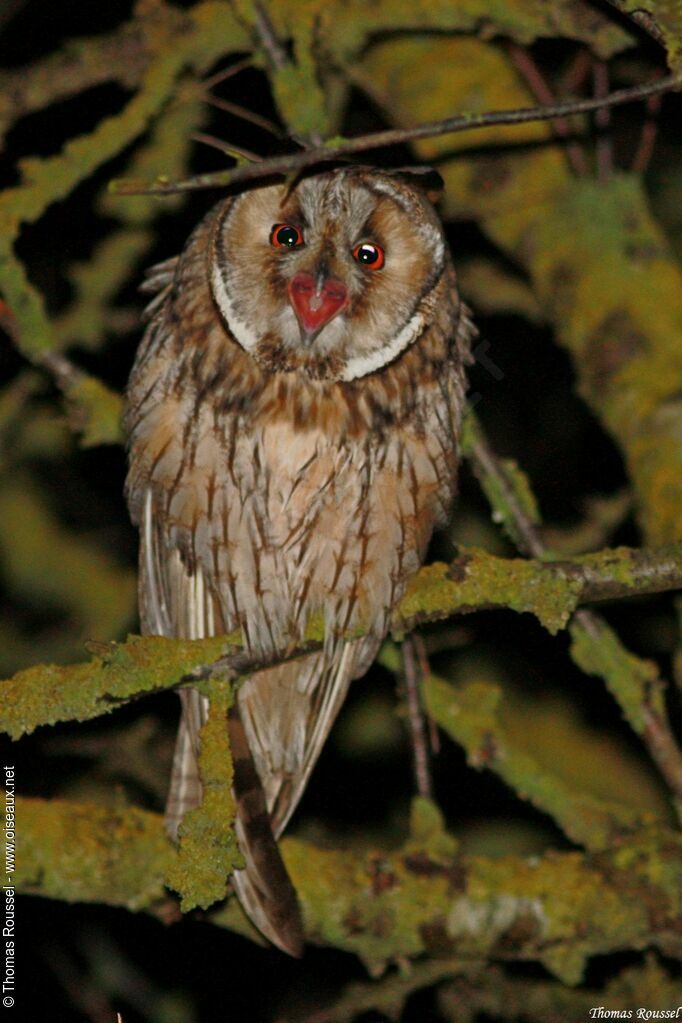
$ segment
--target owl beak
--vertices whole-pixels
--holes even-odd
[[[321,274],[316,275],[302,272],[297,274],[289,281],[288,288],[289,300],[297,318],[303,340],[309,342],[313,340],[324,326],[344,308],[348,300],[347,288],[342,282],[334,278],[328,278]]]

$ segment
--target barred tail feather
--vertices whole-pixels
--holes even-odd
[[[237,804],[236,833],[240,849],[246,861],[245,869],[234,872],[232,881],[242,906],[256,927],[280,949],[298,958],[303,954],[304,936],[300,909],[296,893],[285,867],[273,835],[263,788],[252,758],[236,701],[229,714],[229,731],[234,767],[234,791]]]
[[[299,903],[273,835],[262,784],[255,768],[245,735],[237,704],[229,713],[229,735],[234,767],[233,789],[237,805],[235,829],[239,846],[246,862],[246,869],[233,872],[232,883],[243,908],[256,927],[280,949],[296,957],[302,956],[304,939]],[[186,813],[200,805],[203,796],[197,757],[198,734],[206,718],[206,699],[195,691],[189,690],[180,693],[183,710],[177,738],[165,815],[166,831],[172,840],[177,841],[180,824]]]

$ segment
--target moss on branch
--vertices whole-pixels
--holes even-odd
[[[607,848],[625,832],[656,823],[656,814],[643,812],[615,799],[606,800],[567,780],[559,771],[543,765],[532,753],[522,747],[505,726],[502,702],[503,694],[501,688],[485,681],[472,681],[458,686],[431,675],[424,683],[425,706],[433,720],[456,742],[465,750],[470,767],[489,769],[501,777],[520,798],[527,800],[540,810],[550,815],[569,839],[592,850]]]
[[[580,601],[663,590],[679,586],[682,572],[682,545],[676,544],[653,552],[619,548],[577,558],[571,562],[551,563],[522,559],[503,559],[475,549],[463,550],[452,564],[435,563],[422,569],[415,577],[394,618],[394,630],[400,635],[419,624],[485,608],[506,607],[519,612],[531,612],[553,633],[564,626]],[[2,699],[0,729],[17,738],[43,724],[94,718],[147,693],[175,687],[202,668],[223,661],[240,650],[240,635],[192,641],[159,637],[131,637],[124,643],[111,643],[97,650],[91,661],[71,666],[39,665],[24,670],[0,684]],[[309,622],[308,641],[302,651],[318,648],[323,638],[317,618]],[[264,664],[228,665],[235,674],[244,674]]]
[[[359,852],[323,850],[294,837],[282,841],[283,857],[301,899],[308,941],[355,952],[376,970],[395,958],[424,955],[477,960],[491,955],[508,960],[538,961],[566,983],[579,983],[589,956],[654,945],[670,956],[682,952],[678,923],[682,902],[679,868],[682,838],[666,829],[644,829],[624,840],[617,849],[597,854],[553,853],[530,860],[514,857],[492,860],[476,857],[458,858],[434,807],[420,799],[414,806],[412,834],[400,850]],[[164,881],[178,854],[165,838],[161,816],[135,810],[22,799],[17,801],[17,818],[22,834],[22,855],[18,859],[17,885],[22,891],[74,901],[90,901],[153,911],[164,898]],[[212,917],[214,923],[226,925],[231,917],[222,911]]]
[[[123,704],[147,694],[176,686],[200,664],[214,662],[229,652],[240,637],[234,636],[192,641],[159,637],[131,637],[124,643],[96,644],[97,652],[89,662],[68,666],[35,666],[21,671],[1,684],[2,700],[1,729],[14,738],[31,732],[40,725],[72,720],[84,721],[109,713]]]
[[[177,855],[166,873],[166,883],[181,896],[181,909],[185,912],[196,907],[206,908],[227,895],[227,882],[232,870],[244,866],[231,825],[235,815],[236,805],[232,791],[233,766],[228,737],[227,715],[231,701],[231,692],[218,689],[212,684],[208,717],[200,733],[199,769],[202,783],[203,797],[201,805],[187,813],[181,822]]]
[[[622,547],[582,556],[570,561],[544,563],[536,560],[499,558],[477,549],[463,550],[451,564],[435,563],[421,570],[415,577],[397,612],[397,629],[409,629],[422,622],[469,611],[501,607],[534,614],[545,628],[554,633],[565,626],[572,613],[582,603],[682,587],[682,544],[673,544],[657,551],[635,550]]]

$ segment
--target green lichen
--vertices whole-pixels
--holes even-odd
[[[627,13],[638,13],[650,16],[654,30],[659,33],[667,52],[669,67],[673,70],[682,68],[682,10],[678,0],[635,0],[616,0],[617,6]]]
[[[657,665],[653,662],[636,657],[625,649],[616,633],[603,621],[588,630],[579,622],[571,625],[569,629],[572,641],[571,656],[586,674],[597,675],[604,679],[607,686],[619,704],[629,724],[637,734],[642,735],[646,727],[645,707],[651,707],[660,717],[665,717],[665,703]]]
[[[432,675],[425,683],[424,689],[426,704],[430,715],[466,751],[469,764],[477,769],[488,768],[504,780],[518,795],[550,815],[570,839],[592,849],[608,848],[617,834],[651,822],[652,816],[617,801],[603,799],[568,782],[555,770],[545,767],[508,732],[504,725],[501,688],[481,681],[455,686]]]
[[[437,862],[450,862],[457,852],[458,844],[454,838],[446,831],[445,822],[442,812],[433,801],[424,797],[414,797],[411,806],[409,831],[410,838],[404,847],[408,853],[412,845],[417,850],[425,852],[430,858]]]
[[[207,720],[200,732],[199,767],[203,792],[201,805],[186,814],[180,826],[178,854],[166,874],[165,882],[181,896],[181,908],[184,913],[196,907],[205,909],[226,896],[229,877],[233,869],[244,866],[232,826],[236,810],[232,787],[233,770],[228,737],[227,716],[231,701],[230,691],[215,687],[209,700],[209,711]]]
[[[103,649],[87,663],[67,666],[52,665],[31,667],[17,673],[13,678],[0,683],[0,729],[15,739],[30,733],[38,726],[63,721],[83,721],[109,713],[117,707],[144,694],[178,685],[185,676],[200,666],[213,663],[239,643],[239,635],[199,640],[181,640],[155,636],[141,637],[131,636],[126,643],[99,644]]]
[[[22,799],[17,800],[17,829],[20,833],[16,866],[16,882],[20,890],[72,902],[88,901],[126,907],[133,910],[149,907],[164,898],[162,879],[164,870],[174,855],[170,844],[164,836],[162,817],[128,806],[114,809],[91,804],[79,805],[57,800]]]
[[[317,10],[321,27],[320,36],[337,59],[350,66],[371,39],[388,33],[425,32],[432,31],[498,35],[528,44],[539,38],[560,35],[585,42],[600,56],[608,57],[632,45],[633,37],[609,19],[594,11],[587,19],[572,0],[559,0],[550,6],[540,2],[529,3],[522,0],[464,0],[455,4],[442,0],[386,0],[380,5],[367,5],[358,0],[339,0],[335,3],[319,0],[309,6]],[[285,21],[299,5],[293,5],[290,0],[274,0],[272,5]]]
[[[539,961],[569,984],[578,981],[581,966],[589,956],[657,944],[673,955],[680,941],[673,936],[682,906],[682,886],[676,865],[682,852],[680,836],[670,830],[645,830],[623,840],[616,852],[602,852],[598,856],[555,852],[528,860],[512,856],[495,861],[473,856],[461,861],[444,855],[434,860],[428,849],[417,850],[412,837],[404,849],[357,852],[321,849],[293,837],[282,842],[283,856],[302,903],[308,940],[353,951],[378,970],[391,959],[427,953],[440,956],[485,957],[492,955]],[[177,854],[164,836],[161,815],[93,806],[22,799],[16,805],[26,852],[17,858],[19,890],[47,896],[141,908],[152,907],[163,896],[163,879],[172,869]],[[222,913],[212,919],[226,924],[230,916]]]
[[[426,619],[431,620],[451,615],[455,607],[462,613],[471,608],[494,607],[506,607],[520,613],[530,612],[553,634],[565,626],[571,614],[577,606],[581,590],[580,581],[550,570],[535,562],[522,559],[501,559],[475,548],[470,548],[451,564],[435,563],[426,567],[415,577],[399,607],[398,613],[402,623],[415,624]]]
[[[74,432],[78,433],[82,447],[91,447],[100,445],[122,443],[122,397],[95,377],[80,374],[75,381],[65,387],[71,425]]]
[[[330,123],[327,111],[326,97],[319,80],[321,72],[316,56],[316,42],[318,31],[317,19],[319,14],[319,4],[300,2],[295,7],[290,23],[294,46],[294,61],[274,71],[271,76],[272,87],[279,111],[292,133],[307,138],[324,138],[330,134]]]
[[[563,627],[579,601],[586,581],[632,585],[633,594],[640,588],[633,573],[637,554],[626,547],[581,557],[569,564],[500,558],[473,548],[462,551],[452,564],[436,563],[424,567],[412,580],[394,618],[394,632],[399,635],[426,621],[435,621],[482,608],[505,607],[520,612],[531,612],[552,633]],[[46,665],[30,668],[1,684],[6,708],[0,722],[15,737],[38,726],[72,718],[83,720],[111,711],[113,703],[129,700],[139,693],[177,685],[183,676],[201,664],[212,664],[233,646],[240,645],[238,633],[228,637],[194,641],[156,637],[130,637],[126,644],[113,644],[89,663],[67,666]],[[111,585],[117,574],[102,577],[94,591],[88,591],[87,570],[100,564],[97,558],[91,565],[85,552],[72,576],[61,576],[56,567],[51,585],[62,595],[64,581],[85,586],[83,602],[93,613],[113,599]],[[576,655],[579,664],[601,664],[610,681],[641,663],[622,649],[616,654],[616,640],[602,650],[586,635]],[[319,648],[324,639],[324,614],[311,616],[300,653]],[[639,721],[637,699],[642,697],[641,680],[627,683],[627,696],[623,696],[629,720]],[[43,517],[34,532],[48,540],[45,558],[55,557],[62,547],[52,544]],[[658,553],[663,563],[680,556],[676,544]],[[23,557],[16,562],[23,575],[39,563]],[[361,623],[351,638],[362,636],[373,623]],[[127,609],[132,599],[132,578],[126,577]],[[80,548],[76,545],[73,551],[64,555],[64,564],[72,562]],[[124,662],[131,674],[122,676],[114,669]],[[160,657],[159,672],[153,671],[153,656]],[[396,663],[387,647],[387,663]],[[95,635],[100,617],[92,618]],[[120,599],[124,591],[117,587],[116,600]],[[620,692],[620,683],[614,682],[614,692]],[[38,573],[42,588],[48,583]],[[21,501],[16,507],[21,516]]]
[[[519,513],[533,526],[541,525],[541,517],[538,505],[527,475],[513,459],[497,459],[497,473],[484,473],[479,469],[476,454],[482,440],[482,433],[480,423],[473,412],[469,411],[463,420],[460,442],[462,454],[471,460],[477,477],[493,511],[493,520],[502,526],[507,535],[518,548],[525,549],[526,541],[518,525]]]

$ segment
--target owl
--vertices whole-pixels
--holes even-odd
[[[126,427],[129,452],[127,495],[133,521],[140,527],[140,615],[145,634],[198,638],[241,630],[245,649],[259,664],[272,663],[300,644],[312,615],[325,623],[323,649],[255,673],[240,685],[230,714],[229,729],[235,763],[236,834],[246,865],[233,875],[233,885],[247,915],[274,944],[296,956],[302,951],[303,934],[297,897],[277,851],[277,841],[296,807],[352,680],[365,672],[374,658],[407,582],[421,565],[434,527],[445,524],[455,493],[465,365],[473,327],[460,297],[440,222],[418,175],[345,166],[309,173],[293,187],[272,183],[223,199],[195,229],[180,256],[152,268],[144,288],[154,295],[127,391]],[[182,713],[166,812],[167,833],[175,839],[183,815],[202,801],[197,754],[207,703],[197,691],[182,691]]]

